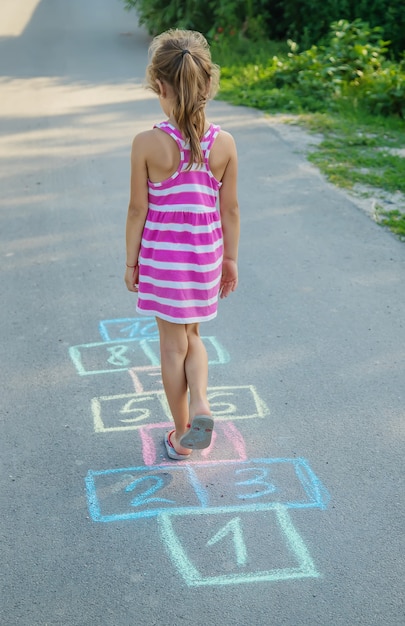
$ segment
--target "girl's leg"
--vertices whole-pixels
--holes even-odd
[[[187,454],[190,450],[179,445],[179,439],[186,431],[189,420],[189,416],[186,373],[185,370],[185,363],[189,347],[189,343],[185,324],[176,324],[157,318],[156,318],[159,330],[160,340],[161,366],[163,384],[168,402],[173,418],[175,426],[175,433],[171,437],[171,441],[177,452]]]
[[[190,405],[189,410],[190,422],[197,415],[211,415],[210,409],[207,397],[208,375],[208,358],[206,350],[199,333],[199,323],[185,325],[188,341],[188,350],[185,362],[185,372],[190,394]]]

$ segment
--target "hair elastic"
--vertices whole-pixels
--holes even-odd
[[[186,54],[190,54],[191,56],[191,52],[187,49],[183,49],[181,55],[182,53],[182,57],[186,56],[184,55]]]

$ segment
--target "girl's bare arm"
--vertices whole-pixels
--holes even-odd
[[[226,297],[231,292],[236,289],[238,281],[238,273],[237,266],[240,225],[239,208],[237,194],[237,153],[235,143],[231,135],[227,135],[227,148],[229,152],[229,159],[222,180],[222,184],[219,194],[219,203],[223,233],[224,247],[224,254],[222,270],[221,287],[221,297]]]
[[[141,133],[134,138],[132,146],[131,161],[130,197],[126,225],[126,265],[125,280],[128,290],[136,292],[139,272],[138,267],[138,258],[143,230],[148,210],[148,188],[147,183],[148,175],[146,157],[146,147],[147,133]]]

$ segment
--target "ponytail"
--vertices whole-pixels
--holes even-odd
[[[208,99],[207,97],[209,89],[209,77],[205,76],[200,76],[202,73],[191,53],[185,50],[182,56],[181,64],[179,70],[179,87],[176,98],[176,104],[173,113],[182,134],[188,140],[191,154],[188,168],[191,168],[192,163],[202,164],[204,160],[200,142],[204,132],[206,118],[205,117],[205,106]],[[201,82],[199,78],[203,79]]]
[[[202,164],[204,160],[200,142],[203,136],[206,121],[205,114],[205,107],[209,98],[215,95],[219,81],[219,69],[212,61],[207,41],[200,33],[192,31],[171,30],[156,37],[152,42],[150,49],[151,60],[147,70],[147,79],[150,88],[158,94],[157,79],[165,81],[173,88],[175,95],[175,102],[173,114],[179,128],[185,140],[189,142],[190,158],[187,169],[191,169],[194,163]]]

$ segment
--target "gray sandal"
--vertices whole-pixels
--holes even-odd
[[[203,449],[210,446],[214,424],[213,420],[210,416],[204,415],[196,415],[194,418],[188,431],[180,438],[179,443],[182,446],[186,448],[199,449]]]

